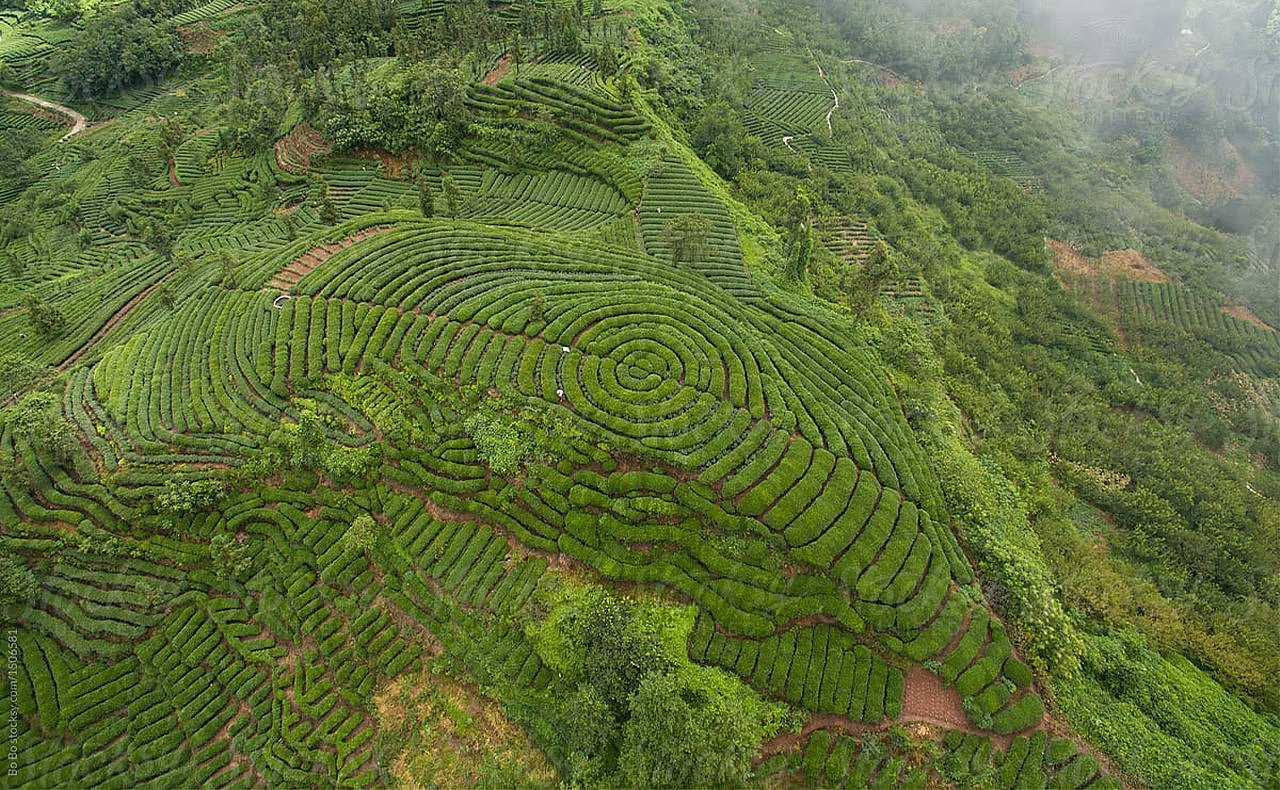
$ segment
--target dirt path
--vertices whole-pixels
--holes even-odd
[[[340,241],[316,246],[292,261],[275,274],[269,282],[269,287],[287,293],[304,277],[339,251],[389,228],[389,226],[376,226],[361,231]]]
[[[816,57],[810,48],[809,53],[814,62],[821,80],[831,92],[834,102],[833,106],[828,110],[825,119],[829,135],[833,135],[833,129],[831,121],[832,116],[839,107],[839,100],[838,95],[834,88],[832,87]]]
[[[90,124],[86,116],[68,107],[28,94],[14,92],[4,89],[4,95],[34,104],[45,109],[67,116],[73,121],[72,129],[60,138],[58,142],[64,142],[87,129]]]
[[[890,68],[864,59],[854,58],[839,60],[843,64],[859,64],[869,66],[880,71],[882,75],[887,75],[892,81],[893,85],[901,84],[909,81]]]
[[[133,297],[114,314],[82,345],[66,359],[56,367],[58,371],[65,371],[86,355],[105,336],[125,319],[148,296],[174,275],[173,271]]]

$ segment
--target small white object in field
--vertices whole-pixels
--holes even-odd
[[[557,394],[558,398],[563,399],[565,394],[564,390],[562,389],[557,389]]]
[[[565,353],[569,353],[571,349],[567,346],[562,346],[562,352]]]

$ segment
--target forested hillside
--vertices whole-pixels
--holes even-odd
[[[1280,783],[1280,97],[1280,5],[1262,1],[1056,4],[1027,0],[574,0],[356,0],[336,6],[311,0],[0,0],[0,584],[11,707],[6,787],[384,786],[1273,787]]]

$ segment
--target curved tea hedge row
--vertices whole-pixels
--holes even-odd
[[[369,442],[389,400],[414,401],[413,393],[387,384],[401,377],[491,389],[542,404],[620,450],[652,459],[671,471],[625,484],[614,476],[534,464],[527,473],[539,486],[516,491],[487,474],[482,459],[425,446],[399,447],[385,475],[454,509],[479,515],[537,549],[567,554],[618,580],[663,583],[689,596],[729,633],[759,640],[800,617],[827,616],[843,630],[832,644],[870,625],[887,645],[913,659],[944,658],[966,671],[948,679],[1003,731],[1023,729],[1040,715],[1000,680],[1008,653],[1007,636],[975,629],[973,652],[941,655],[965,612],[953,590],[973,577],[953,538],[917,500],[929,476],[877,382],[822,360],[847,359],[817,320],[792,314],[776,300],[730,312],[733,298],[693,272],[585,244],[547,243],[536,234],[436,221],[407,222],[338,250],[295,285],[300,297],[274,307],[271,294],[210,289],[193,296],[184,312],[107,353],[76,400],[86,422],[108,426],[96,445],[108,466],[123,459],[236,462],[294,410],[291,401],[340,374],[362,383],[365,394],[389,387],[377,401],[336,402],[354,421],[353,443]],[[706,529],[752,535],[744,551],[726,551],[706,539]],[[892,672],[888,689],[852,715],[871,718],[895,706]],[[810,570],[789,578],[767,560],[771,551]],[[791,697],[805,705],[834,692],[787,686]],[[437,428],[441,442],[470,442],[465,433]],[[545,295],[541,315],[530,314],[530,288]],[[852,696],[822,708],[851,712]]]
[[[937,786],[993,787],[1005,790],[1037,790],[1044,788],[1075,789],[1089,787],[1111,790],[1123,786],[1114,776],[1103,773],[1096,757],[1079,751],[1075,742],[1061,738],[1050,738],[1045,731],[1015,738],[1006,750],[994,745],[989,738],[952,730],[944,734],[940,756],[930,755],[930,764],[924,767],[903,739],[876,733],[855,737],[829,729],[816,729],[802,741],[798,753],[777,755],[762,763],[756,771],[761,778],[783,779],[791,777],[809,787],[878,787],[921,788]]]
[[[420,500],[385,490],[375,496],[378,517],[387,523],[376,556],[396,572],[379,581],[367,557],[344,546],[339,540],[357,507],[373,504],[311,487],[314,479],[229,502],[220,514],[196,517],[187,527],[190,551],[156,542],[146,545],[147,560],[99,558],[72,550],[43,582],[39,606],[22,616],[18,644],[21,655],[17,783],[53,786],[140,783],[177,786],[329,782],[360,787],[381,781],[369,708],[376,684],[420,663],[426,642],[442,644],[483,678],[501,673],[534,690],[548,687],[552,676],[508,618],[522,607],[547,564],[540,558],[517,559],[491,529],[469,522],[441,522],[428,515]],[[218,534],[239,534],[246,561],[230,579],[210,568],[207,541]],[[250,592],[248,596],[190,589],[189,578]]]

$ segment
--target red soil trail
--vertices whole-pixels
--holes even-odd
[[[367,239],[389,228],[386,226],[376,226],[359,232],[340,241],[316,246],[289,263],[272,277],[269,286],[281,292],[289,292],[300,280],[338,252],[360,241]]]
[[[57,367],[57,371],[65,371],[81,359],[118,325],[127,318],[138,305],[173,275],[172,271],[133,297],[114,314],[81,346],[61,363]]]

